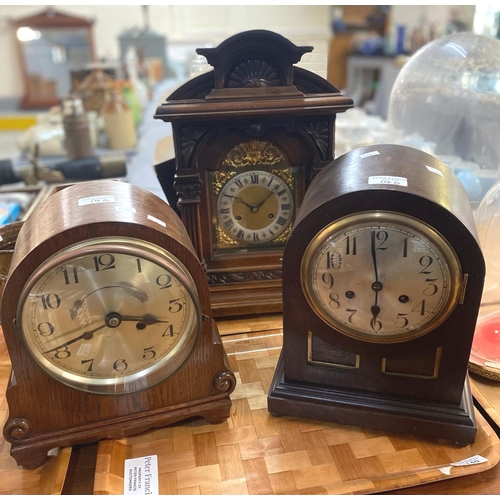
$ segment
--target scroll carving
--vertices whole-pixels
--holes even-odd
[[[279,149],[268,141],[251,140],[247,142],[239,144],[229,151],[222,165],[235,168],[244,167],[250,165],[254,166],[258,164],[261,165],[274,165],[285,160],[285,159]]]
[[[214,388],[219,391],[224,393],[231,394],[234,390],[236,386],[236,379],[233,373],[228,371],[229,372],[221,372],[217,374],[214,378],[213,383]]]
[[[7,422],[4,428],[4,435],[7,441],[12,442],[19,441],[25,439],[30,436],[31,430],[31,425],[30,421],[25,418],[15,418],[7,421]]]
[[[180,141],[182,162],[181,166],[183,170],[189,169],[190,167],[192,158],[195,151],[204,135],[206,134],[209,129],[208,127],[185,127],[180,129]]]
[[[233,273],[216,273],[208,274],[208,281],[210,285],[234,283],[242,283],[256,281],[277,280],[282,278],[282,270],[275,270],[273,271],[257,271]]]
[[[183,183],[176,182],[175,185],[176,193],[178,197],[180,203],[188,201],[198,202],[200,199],[201,191],[202,187],[200,182]]]

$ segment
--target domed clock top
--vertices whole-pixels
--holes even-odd
[[[467,194],[459,180],[447,166],[434,157],[416,149],[395,145],[375,145],[353,150],[335,160],[315,177],[305,196],[283,254],[283,325],[284,345],[268,397],[268,407],[271,412],[448,439],[464,444],[472,442],[477,432],[467,369],[484,281],[485,267]]]

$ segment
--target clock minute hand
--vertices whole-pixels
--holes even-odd
[[[375,281],[377,282],[379,281],[378,277],[377,260],[376,256],[375,239],[375,231],[371,231],[371,252],[373,263],[375,274]]]
[[[382,283],[379,282],[378,273],[375,242],[375,231],[371,231],[371,252],[373,263],[375,275],[375,280],[372,284],[372,288],[375,292],[375,304],[371,308],[371,312],[373,316],[373,322],[375,322],[377,317],[380,313],[380,308],[378,305],[378,294],[382,287]]]
[[[107,325],[105,322],[104,324],[92,330],[84,332],[84,333],[56,347],[46,351],[41,354],[46,354],[52,352],[52,351],[56,351],[68,346],[82,339],[89,340],[93,337],[93,334],[102,329],[106,327]]]
[[[255,210],[256,213],[260,207],[274,194],[275,194],[280,186],[278,185],[274,187],[272,191],[270,191],[268,195],[258,204],[253,207]],[[252,212],[254,211],[252,208]]]

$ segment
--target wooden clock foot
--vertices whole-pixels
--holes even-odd
[[[228,394],[220,399],[210,401],[204,400],[190,402],[190,406],[176,409],[168,408],[152,414],[144,413],[100,422],[99,428],[90,423],[67,429],[55,429],[51,432],[35,435],[29,423],[25,424],[26,434],[24,439],[19,437],[18,427],[20,419],[13,418],[8,420],[4,429],[4,435],[12,443],[10,452],[17,464],[27,469],[34,469],[42,465],[47,459],[48,452],[53,448],[94,442],[103,439],[119,439],[136,435],[154,428],[162,427],[196,417],[203,418],[210,423],[221,423],[230,416],[231,402]],[[12,433],[18,434],[17,438],[13,437]]]
[[[35,469],[43,465],[47,460],[47,455],[51,448],[43,445],[39,446],[35,445],[23,445],[25,444],[18,445],[12,444],[10,452],[11,456],[15,459],[17,465],[29,470]]]

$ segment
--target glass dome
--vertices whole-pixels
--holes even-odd
[[[469,367],[474,373],[496,380],[500,380],[500,180],[486,193],[475,214],[475,219],[480,243],[486,263],[486,275],[484,289],[470,357]]]
[[[500,163],[500,41],[471,33],[458,33],[430,42],[412,56],[402,69],[394,85],[390,100],[388,123],[390,141],[429,151],[451,167],[466,189],[471,200],[480,201],[498,178]]]

